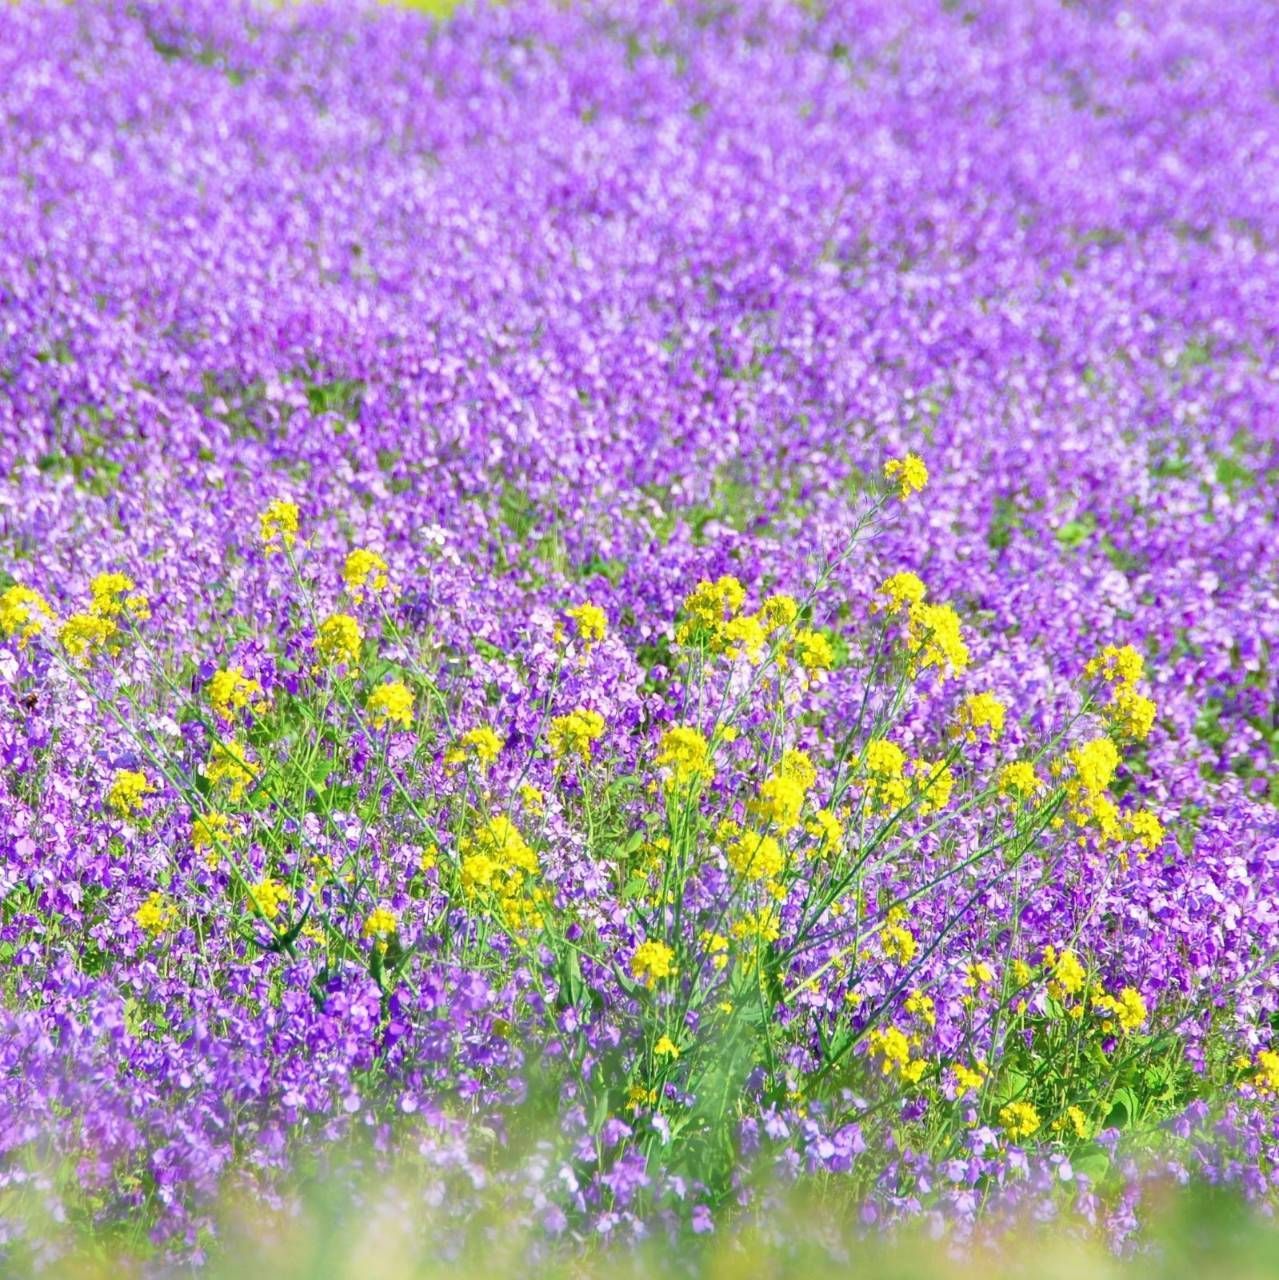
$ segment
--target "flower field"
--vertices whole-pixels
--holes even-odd
[[[1279,12],[1248,0],[575,1],[464,7],[446,20],[373,5],[256,6],[236,0],[79,0],[0,7],[0,1271],[19,1276],[108,1256],[112,1276],[219,1265],[251,1204],[284,1239],[320,1199],[342,1195],[432,1264],[462,1257],[477,1231],[521,1240],[521,1269],[674,1247],[690,1272],[723,1240],[847,1250],[922,1231],[959,1258],[1035,1226],[1121,1255],[1144,1249],[1171,1187],[1270,1214],[1279,1194]]]

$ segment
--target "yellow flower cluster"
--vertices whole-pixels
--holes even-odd
[[[960,704],[958,716],[958,728],[968,742],[976,742],[981,734],[984,729],[990,741],[998,741],[1004,730],[1006,708],[993,693],[987,691],[966,697]]]
[[[204,768],[204,774],[212,786],[229,783],[229,799],[232,804],[240,803],[259,772],[257,766],[248,760],[245,748],[234,739],[227,743],[218,742],[213,745],[209,759]]]
[[[271,877],[266,877],[251,887],[250,893],[253,907],[258,914],[268,921],[274,921],[279,914],[282,906],[288,901],[290,895],[287,887]]]
[[[29,641],[41,633],[47,623],[55,620],[54,611],[41,594],[32,589],[16,583],[0,594],[0,631],[7,640],[17,637],[19,650],[25,648]]]
[[[90,613],[76,613],[67,618],[59,632],[59,637],[70,658],[78,664],[85,664],[97,653],[113,648],[111,643],[118,630],[115,623],[109,619]]]
[[[482,769],[487,768],[495,762],[504,746],[504,742],[489,726],[480,726],[462,733],[445,755],[445,763],[451,766],[461,765],[469,760],[474,762]],[[528,798],[524,797],[527,806]]]
[[[1028,801],[1044,787],[1032,763],[1024,761],[1014,761],[1003,766],[996,776],[995,787],[1000,795],[1022,802]]]
[[[905,501],[915,494],[923,491],[928,482],[929,474],[926,466],[920,457],[912,452],[899,459],[890,459],[885,462],[883,469],[884,477],[895,489],[897,495],[901,500]]]
[[[195,849],[205,851],[206,864],[211,867],[217,864],[218,857],[218,846],[230,841],[232,833],[230,821],[227,816],[221,813],[211,811],[195,818],[192,825],[192,844]]]
[[[666,944],[660,941],[650,940],[639,945],[630,958],[630,970],[633,977],[650,989],[654,988],[659,981],[674,976],[677,972],[674,962],[674,951]]]
[[[178,918],[178,910],[175,904],[169,902],[161,891],[153,891],[137,909],[134,915],[134,921],[154,938],[159,936],[170,929]]]
[[[958,615],[950,605],[927,603],[925,585],[914,573],[904,572],[893,575],[880,584],[873,610],[893,616],[904,615],[906,622],[906,643],[915,675],[935,667],[942,676],[962,673],[969,666],[970,656]]]
[[[870,1056],[878,1058],[883,1076],[894,1076],[909,1084],[917,1084],[928,1066],[924,1058],[911,1058],[912,1040],[897,1026],[891,1026],[885,1029],[874,1028],[866,1038]]]
[[[377,595],[387,590],[390,584],[387,561],[379,554],[366,548],[355,548],[346,557],[343,569],[343,580],[351,599],[358,604],[363,602],[368,595]]]
[[[379,905],[364,920],[361,931],[362,937],[367,940],[372,939],[381,949],[385,950],[387,942],[398,930],[398,920],[394,911],[384,905]]]
[[[141,807],[144,797],[155,791],[144,772],[125,769],[116,772],[107,797],[108,806],[121,817],[126,819],[134,815]]]
[[[1070,997],[1078,994],[1084,989],[1086,982],[1086,971],[1072,949],[1065,949],[1060,954],[1051,945],[1044,948],[1043,963],[1045,968],[1051,975],[1047,988],[1050,995],[1063,1002]]]
[[[344,614],[335,614],[326,618],[319,625],[314,642],[314,648],[322,663],[328,666],[358,666],[362,636],[361,628],[354,617]]]
[[[1114,1031],[1116,1027],[1124,1033],[1130,1033],[1140,1029],[1147,1019],[1148,1011],[1144,1001],[1139,992],[1131,987],[1124,987],[1116,997],[1104,993],[1094,996],[1092,1002],[1094,1007],[1111,1016],[1103,1024],[1103,1030],[1109,1033]]]
[[[1140,653],[1131,645],[1117,647],[1108,645],[1084,669],[1089,678],[1101,678],[1109,687],[1109,701],[1102,710],[1112,727],[1118,733],[1135,741],[1144,741],[1152,729],[1157,712],[1156,704],[1137,690],[1137,685],[1144,675],[1144,661]]]
[[[684,601],[684,619],[676,629],[676,643],[688,646],[705,645],[710,652],[732,660],[742,658],[753,664],[761,663],[773,642],[779,666],[786,667],[792,655],[801,668],[810,673],[829,669],[834,665],[835,653],[829,638],[817,630],[798,628],[786,643],[785,638],[770,639],[794,624],[799,614],[798,603],[789,595],[775,594],[764,598],[757,613],[740,614],[747,593],[739,580],[731,576],[724,576],[713,582],[703,579]]]
[[[472,837],[464,837],[459,843],[461,858],[461,886],[468,897],[481,901],[495,901],[502,918],[511,929],[539,926],[542,918],[540,908],[546,896],[533,883],[541,870],[538,858],[509,818],[496,814],[480,825]]]
[[[224,721],[233,721],[238,713],[246,709],[259,713],[266,709],[266,700],[263,688],[257,680],[246,677],[242,669],[238,667],[232,667],[215,673],[206,686],[206,695],[215,713]]]
[[[880,940],[881,949],[887,959],[902,965],[908,964],[917,951],[917,942],[914,936],[902,923],[905,918],[905,911],[899,907],[889,912],[882,930]]]
[[[918,811],[923,816],[940,811],[950,802],[955,784],[954,773],[945,761],[935,763],[918,758],[912,761],[912,778],[918,798]]]
[[[295,544],[299,526],[299,508],[291,501],[277,499],[271,502],[259,515],[259,536],[264,552],[269,555],[292,549]]]
[[[97,575],[90,582],[91,603],[90,612],[96,616],[113,620],[127,614],[137,621],[148,620],[151,615],[149,600],[144,593],[136,591],[136,582],[124,573],[110,572]]]
[[[1272,1049],[1260,1050],[1256,1058],[1255,1071],[1252,1082],[1256,1088],[1263,1092],[1273,1094],[1279,1093],[1279,1053]]]
[[[1030,1102],[1016,1101],[1006,1105],[1000,1109],[999,1116],[1001,1124],[1010,1138],[1015,1141],[1031,1137],[1041,1127],[1041,1120],[1037,1109]]]
[[[730,819],[720,823],[717,833],[724,846],[725,854],[730,867],[745,880],[774,882],[786,866],[786,856],[779,842],[772,836],[743,829]]]
[[[375,729],[383,729],[392,725],[404,730],[411,729],[414,700],[414,695],[401,681],[389,681],[382,684],[370,694],[366,702],[366,708]]]
[[[591,759],[593,744],[603,736],[606,726],[604,718],[597,712],[579,707],[571,713],[553,718],[548,731],[548,743],[552,754],[558,761],[573,756],[588,763]]]
[[[602,608],[592,603],[588,602],[565,610],[566,615],[573,624],[576,635],[587,651],[605,638],[607,630],[607,618]]]
[[[658,768],[667,770],[667,786],[669,790],[678,791],[712,781],[714,774],[709,745],[704,735],[691,725],[675,725],[663,734],[655,763]]]
[[[983,1087],[987,1073],[984,1063],[979,1061],[972,1068],[961,1062],[956,1062],[953,1067],[956,1091],[956,1099],[961,1100],[971,1092],[975,1093]]]
[[[905,777],[906,758],[901,748],[886,739],[874,739],[867,744],[864,763],[867,776],[865,790],[868,805],[874,812],[891,813],[903,808],[909,800],[909,785]]]

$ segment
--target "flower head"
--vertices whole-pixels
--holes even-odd
[[[299,508],[292,501],[276,499],[272,501],[259,515],[259,535],[263,549],[268,555],[292,549],[295,544],[299,526]]]
[[[349,595],[357,603],[361,603],[369,594],[378,595],[389,587],[388,564],[380,554],[364,548],[356,548],[346,556],[343,571],[343,579]]]
[[[675,975],[674,952],[668,945],[660,941],[650,940],[639,945],[631,956],[630,969],[633,977],[651,989],[660,981]]]
[[[579,707],[569,714],[553,718],[548,731],[548,743],[553,756],[558,760],[574,756],[583,761],[590,761],[593,744],[601,738],[605,731],[605,721],[599,713]]]
[[[141,807],[144,797],[155,791],[144,772],[125,769],[116,771],[107,798],[107,803],[121,818],[128,818],[134,815]]]
[[[566,609],[566,615],[573,623],[576,634],[587,650],[604,639],[607,631],[607,618],[602,608],[589,602]]]
[[[313,646],[321,661],[328,666],[344,665],[350,667],[358,666],[362,633],[356,618],[345,614],[335,614],[328,617],[320,623]]]
[[[41,594],[34,590],[16,583],[0,594],[0,633],[7,639],[17,637],[19,649],[25,648],[29,641],[43,631],[47,623],[54,621],[55,616],[51,607]]]
[[[928,470],[922,459],[913,453],[908,453],[899,459],[890,459],[884,464],[883,473],[886,480],[893,485],[898,497],[904,501],[925,488],[929,478]]]
[[[389,681],[381,685],[370,694],[366,702],[366,707],[374,727],[380,729],[393,725],[405,730],[411,729],[414,694],[400,681]]]

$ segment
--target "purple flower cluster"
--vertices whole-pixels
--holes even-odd
[[[512,1214],[550,1233],[712,1232],[720,1214],[753,1202],[754,1173],[847,1176],[868,1225],[931,1213],[971,1234],[988,1218],[1071,1208],[1122,1241],[1135,1229],[1147,1164],[1274,1199],[1279,977],[1279,15],[1248,0],[905,0],[521,3],[463,9],[443,25],[377,6],[256,7],[236,0],[84,0],[0,9],[0,1194],[82,1204],[97,1229],[139,1220],[172,1252],[194,1257],[228,1186],[271,1197],[317,1161],[418,1159],[461,1216],[497,1182]],[[1138,654],[1155,723],[1126,745],[1103,807],[1082,755],[1108,691],[1083,675],[1107,644]],[[964,657],[951,672],[877,667],[881,650],[925,652],[917,618],[885,607],[884,580],[913,573],[962,620]],[[900,821],[884,800],[945,757],[957,797],[930,826],[927,787]],[[1042,818],[1011,818],[997,770],[1019,755],[1046,790]],[[883,494],[884,459],[919,455],[928,487],[905,503]],[[1000,730],[956,738],[957,699],[992,691]],[[1109,826],[1150,814],[1148,848],[1120,847]],[[752,983],[769,1026],[733,1023]],[[907,752],[905,774],[866,749],[890,738]],[[220,705],[208,692],[229,671],[246,683]]]

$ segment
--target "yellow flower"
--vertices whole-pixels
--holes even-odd
[[[267,877],[250,888],[252,904],[258,914],[268,921],[273,921],[279,914],[281,907],[290,897],[288,888],[272,878]]]
[[[1002,1125],[1010,1138],[1016,1141],[1032,1136],[1040,1127],[1041,1121],[1036,1108],[1029,1102],[1015,1101],[1001,1108],[999,1116]]]
[[[905,1002],[906,1012],[925,1021],[931,1027],[935,1026],[936,1021],[935,1002],[931,997],[921,991],[912,991]]]
[[[703,930],[699,935],[699,942],[710,958],[712,966],[717,970],[723,970],[728,964],[728,939],[722,935],[708,930]]]
[[[566,609],[566,615],[572,620],[577,635],[586,650],[604,639],[607,631],[607,618],[602,608],[589,602]]]
[[[758,794],[747,807],[752,817],[766,827],[771,826],[781,834],[786,834],[798,825],[805,798],[805,791],[802,785],[792,777],[784,774],[779,774],[765,780],[760,786]]]
[[[548,733],[548,743],[553,756],[558,760],[570,756],[574,756],[586,762],[591,759],[593,745],[605,732],[605,720],[597,712],[579,707],[572,712],[552,719]]]
[[[655,1057],[665,1057],[678,1058],[680,1052],[678,1048],[668,1035],[663,1034],[654,1046],[653,1053]]]
[[[539,815],[545,811],[545,795],[539,788],[531,784],[525,783],[518,788],[518,794],[526,810],[533,815]]]
[[[445,755],[445,764],[454,765],[462,764],[469,759],[474,761],[480,768],[487,768],[496,761],[505,743],[489,726],[479,726],[463,733]]]
[[[192,826],[192,844],[194,848],[206,850],[206,860],[211,864],[216,862],[218,844],[229,842],[232,833],[229,819],[223,814],[211,811],[194,819]]]
[[[540,907],[546,896],[535,884],[540,867],[537,855],[510,820],[501,814],[482,822],[472,835],[458,842],[461,856],[461,885],[467,895],[487,907],[493,907],[511,929],[539,926],[542,920]]]
[[[835,661],[834,649],[827,636],[815,630],[802,628],[795,633],[793,643],[796,660],[805,671],[812,672],[831,670]]]
[[[1102,792],[1110,785],[1120,760],[1118,752],[1109,738],[1096,738],[1068,751],[1068,759],[1074,767],[1078,781],[1086,791],[1094,794]]]
[[[816,842],[816,847],[813,851],[814,856],[828,855],[840,847],[844,834],[844,826],[831,811],[823,808],[814,812],[805,825],[805,829]]]
[[[109,619],[86,613],[79,613],[71,616],[61,627],[59,637],[71,660],[85,665],[94,654],[112,647],[110,643],[117,633],[117,626]]]
[[[1147,739],[1152,728],[1157,714],[1157,706],[1153,701],[1125,684],[1116,688],[1109,704],[1105,709],[1105,714],[1117,731],[1136,741],[1143,741]]]
[[[1279,1053],[1272,1049],[1258,1051],[1256,1062],[1256,1072],[1253,1078],[1253,1083],[1259,1090],[1269,1093],[1279,1093]]]
[[[1123,1032],[1128,1033],[1138,1030],[1146,1021],[1149,1012],[1139,992],[1131,987],[1124,987],[1116,998],[1106,994],[1094,997],[1093,1002],[1096,1007],[1112,1015]],[[1107,1030],[1113,1030],[1113,1025],[1108,1021],[1103,1027]]]
[[[904,777],[905,755],[897,745],[883,739],[876,739],[867,744],[865,762],[868,778],[866,786],[867,801],[874,810],[886,813],[895,811],[904,807],[909,799],[909,790]]]
[[[785,751],[780,759],[777,771],[778,775],[794,780],[805,792],[813,787],[817,779],[816,767],[808,753],[798,749],[793,748]]]
[[[122,818],[129,818],[140,808],[144,797],[154,790],[144,772],[138,771],[125,769],[116,772],[107,797],[107,804]]]
[[[714,769],[711,762],[709,745],[704,735],[692,725],[675,725],[663,734],[655,764],[668,770],[668,789],[677,790],[699,783],[709,782],[714,776]]]
[[[913,453],[908,453],[900,459],[890,459],[884,464],[883,473],[886,480],[893,485],[899,498],[904,501],[924,489],[928,482],[929,476],[927,468],[922,459]]]
[[[273,500],[259,515],[259,535],[264,550],[268,555],[291,549],[295,544],[299,526],[299,510],[295,503],[285,500]]]
[[[169,930],[176,921],[178,914],[177,906],[168,902],[163,892],[155,891],[140,905],[134,914],[134,921],[154,938]]]
[[[102,573],[93,578],[90,583],[91,601],[91,612],[100,617],[114,620],[126,612],[139,622],[151,617],[149,601],[145,594],[134,590],[136,585],[132,578],[122,573]]]
[[[362,634],[358,621],[349,615],[337,614],[326,618],[319,626],[314,643],[315,652],[325,664],[331,666],[343,665],[358,666]]]
[[[34,590],[16,583],[0,594],[0,632],[7,638],[18,637],[18,649],[23,649],[31,639],[40,634],[47,623],[55,619],[54,612],[44,597]]]
[[[223,782],[230,783],[229,798],[232,804],[241,802],[258,773],[258,767],[247,759],[245,748],[233,739],[225,744],[218,742],[213,745],[209,759],[204,768],[204,773],[211,785],[216,786]]]
[[[912,607],[908,616],[907,645],[913,657],[916,671],[923,671],[936,667],[944,677],[947,673],[960,674],[969,666],[970,653],[962,636],[962,628],[958,615],[950,605],[921,603]]]
[[[766,631],[757,615],[742,615],[719,624],[716,628],[712,642],[712,650],[731,659],[744,658],[755,665],[762,660],[767,644]]]
[[[366,702],[366,709],[370,715],[374,728],[382,729],[394,724],[404,730],[411,729],[414,695],[401,681],[389,681],[380,686],[370,694]]]
[[[1053,948],[1045,948],[1045,963],[1051,966],[1052,978],[1048,988],[1051,994],[1059,1000],[1076,994],[1082,990],[1086,981],[1086,971],[1073,951],[1068,949],[1057,955]]]
[[[953,1068],[956,1084],[956,1100],[961,1100],[970,1092],[975,1092],[981,1089],[985,1080],[985,1073],[980,1063],[973,1069],[960,1062],[956,1062]]]
[[[257,680],[246,677],[242,669],[238,667],[232,667],[215,673],[206,686],[206,695],[216,714],[225,721],[232,721],[237,713],[248,708],[258,713],[265,709],[266,701],[263,689]]]
[[[368,594],[377,595],[389,587],[388,565],[384,558],[376,552],[363,548],[355,548],[346,557],[343,570],[343,579],[350,597],[357,603],[362,603]]]
[[[880,1060],[881,1071],[884,1076],[896,1075],[908,1083],[918,1083],[927,1065],[924,1059],[912,1060],[910,1056],[910,1042],[905,1033],[894,1025],[884,1029],[875,1028],[866,1036],[869,1053]]]
[[[785,867],[785,856],[777,840],[770,836],[747,831],[728,842],[725,849],[727,860],[734,871],[748,880],[774,880]]]
[[[363,939],[376,939],[384,948],[386,940],[396,933],[398,926],[397,914],[384,905],[379,905],[364,920],[361,931]]]
[[[659,981],[675,975],[677,971],[674,964],[674,951],[663,942],[650,940],[639,945],[631,957],[630,966],[632,976],[650,989],[654,988]]]
[[[1090,1126],[1086,1115],[1080,1107],[1073,1105],[1068,1107],[1063,1115],[1053,1122],[1053,1129],[1057,1132],[1062,1132],[1069,1127],[1077,1138],[1086,1140],[1090,1135]]]
[[[1005,722],[1005,707],[992,692],[987,691],[966,697],[959,706],[959,727],[968,741],[977,742],[980,730],[988,729],[990,741],[997,741],[1002,735]]]
[[[765,598],[760,608],[760,616],[767,631],[772,632],[790,625],[798,617],[799,607],[793,597],[783,594],[774,594]]]
[[[685,620],[676,629],[676,642],[683,646],[715,639],[720,624],[737,613],[745,600],[745,589],[735,577],[725,575],[714,582],[703,579],[684,601]]]
[[[882,611],[891,614],[910,610],[924,601],[926,594],[926,586],[918,576],[910,572],[899,572],[884,580],[877,589],[877,595],[884,598],[873,606],[874,612]]]
[[[999,794],[1023,801],[1028,800],[1041,790],[1043,785],[1036,773],[1033,764],[1023,761],[1016,761],[1003,766],[996,777],[996,788]]]
[[[1091,678],[1101,677],[1109,683],[1131,685],[1141,680],[1144,674],[1144,659],[1137,649],[1130,645],[1119,646],[1106,645],[1098,656],[1088,662],[1085,668],[1086,675]]]
[[[950,766],[943,762],[934,763],[921,759],[915,759],[912,763],[915,784],[919,798],[919,813],[923,815],[940,811],[950,802],[955,782]]]
[[[1142,846],[1150,853],[1158,849],[1164,838],[1165,833],[1162,824],[1156,815],[1148,811],[1137,811],[1129,815],[1127,824],[1130,839]]]
[[[886,958],[902,965],[908,964],[917,951],[917,942],[912,933],[901,924],[905,913],[899,908],[895,908],[887,917],[881,935],[881,947]]]

